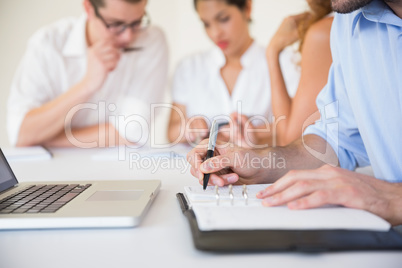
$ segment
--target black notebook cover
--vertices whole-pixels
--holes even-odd
[[[217,252],[276,252],[290,251],[313,252],[335,251],[358,250],[402,250],[402,235],[392,229],[387,232],[335,230],[316,230],[312,231],[308,230],[243,230],[211,231],[200,231],[198,227],[197,220],[194,213],[189,207],[185,198],[181,192],[176,195],[183,213],[189,222],[195,247],[199,250]]]

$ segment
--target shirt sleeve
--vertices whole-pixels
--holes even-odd
[[[52,98],[54,97],[52,91],[52,86],[47,74],[48,67],[46,63],[46,55],[42,52],[47,50],[45,44],[38,44],[38,38],[34,36],[28,43],[28,47],[18,67],[12,82],[10,94],[8,101],[7,114],[7,129],[10,143],[14,146],[16,145],[21,125],[27,113],[33,109],[41,106]]]
[[[370,164],[366,150],[357,124],[354,115],[352,106],[349,100],[342,71],[342,67],[339,61],[339,51],[337,50],[336,41],[332,40],[343,40],[331,35],[331,44],[333,59],[333,63],[330,70],[327,84],[317,97],[317,106],[321,114],[321,118],[315,124],[310,126],[305,130],[304,135],[312,134],[320,136],[328,142],[336,153],[341,167],[346,169],[353,170],[358,166],[366,166]],[[336,21],[334,21],[333,28],[336,27]],[[332,29],[332,33],[337,32]]]

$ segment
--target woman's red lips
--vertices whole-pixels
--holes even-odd
[[[221,49],[223,50],[227,48],[229,44],[229,42],[225,41],[220,41],[222,42],[217,42],[217,46]]]

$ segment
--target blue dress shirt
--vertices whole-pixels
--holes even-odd
[[[303,135],[314,134],[327,140],[337,154],[341,167],[352,170],[359,166],[372,165],[375,177],[392,182],[402,182],[402,20],[383,1],[375,0],[362,9],[346,15],[336,14],[331,31],[331,48],[333,59],[333,63],[329,73],[328,82],[317,98],[317,105],[321,114],[321,119],[314,125],[308,127]]]

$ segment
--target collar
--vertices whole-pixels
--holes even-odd
[[[393,25],[398,27],[402,27],[402,19],[398,17],[388,5],[384,1],[380,0],[374,0],[369,4],[364,7],[357,12],[356,12],[355,16],[353,20],[352,29],[352,34],[353,36],[357,23],[362,16],[366,19],[373,22],[386,24]]]
[[[257,56],[258,58],[261,54],[259,52],[257,43],[254,40],[253,42],[243,55],[241,56],[240,61],[243,68],[246,68],[255,63]],[[212,52],[212,56],[213,62],[215,67],[219,70],[226,64],[226,58],[222,50],[217,47],[215,47]]]
[[[87,52],[86,31],[86,25],[87,19],[86,15],[82,15],[76,22],[73,26],[70,32],[62,51],[63,55],[70,57],[79,56],[85,56]]]
[[[254,40],[253,42],[250,46],[242,56],[240,60],[243,67],[244,68],[246,68],[252,65],[257,61],[257,59],[260,55],[257,43]]]

